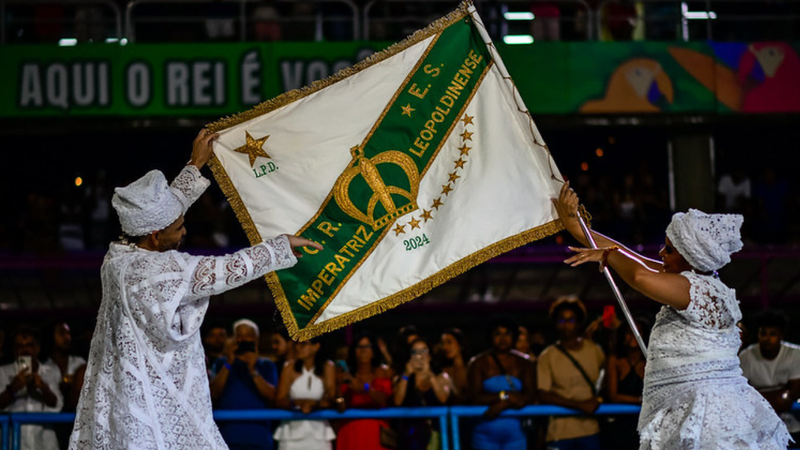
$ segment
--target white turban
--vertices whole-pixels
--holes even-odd
[[[237,328],[241,325],[245,325],[250,327],[253,328],[257,337],[260,335],[259,331],[259,327],[252,321],[248,319],[240,319],[234,323],[232,328],[235,335],[236,328]]]
[[[144,236],[157,231],[163,230],[177,220],[184,210],[183,205],[177,193],[170,188],[163,173],[157,170],[153,170],[127,186],[115,189],[115,193],[112,198],[112,204],[119,217],[123,233],[132,236]]]
[[[668,226],[666,232],[667,236],[677,250],[687,261],[694,268],[704,272],[715,271],[730,262],[730,255],[743,247],[740,234],[740,229],[743,222],[743,216],[736,214],[707,214],[695,209],[689,209],[687,213],[678,213],[674,214],[671,222]]]

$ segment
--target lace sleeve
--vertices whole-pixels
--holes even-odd
[[[297,261],[293,253],[287,236],[279,236],[259,244],[222,257],[202,257],[193,270],[190,283],[190,294],[187,300],[219,294],[242,285],[269,272],[286,268],[293,266]]]
[[[690,281],[690,303],[686,309],[678,313],[690,320],[711,329],[723,329],[733,326],[738,319],[735,311],[731,307],[731,302],[736,302],[734,292],[729,288],[717,280],[708,276],[700,275],[689,272],[682,273]]]
[[[183,213],[185,214],[190,205],[194,203],[207,188],[210,184],[210,181],[203,177],[199,169],[193,165],[186,165],[176,178],[171,183],[170,187],[177,196],[183,207]]]

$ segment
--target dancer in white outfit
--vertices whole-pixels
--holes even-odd
[[[658,314],[650,338],[645,375],[643,404],[639,422],[640,450],[730,450],[747,449],[774,450],[786,448],[789,434],[784,424],[763,397],[749,385],[742,375],[737,356],[741,341],[735,323],[742,317],[734,291],[719,280],[716,271],[730,261],[730,254],[742,249],[739,231],[743,220],[741,216],[728,214],[707,214],[691,209],[686,213],[676,213],[667,229],[665,247],[659,252],[662,262],[645,258],[598,233],[592,232],[599,248],[569,248],[577,254],[564,261],[574,266],[593,261],[610,265],[628,284],[646,296],[665,305]],[[566,183],[555,204],[565,228],[584,245],[588,244],[577,218],[578,198]]]
[[[324,359],[319,341],[313,340],[293,343],[297,359],[287,361],[281,373],[276,402],[277,407],[297,409],[307,414],[318,408],[329,408],[335,395],[335,372],[333,362]],[[331,449],[335,433],[327,421],[322,420],[283,421],[274,434],[274,438],[279,444],[280,450],[308,450]]]

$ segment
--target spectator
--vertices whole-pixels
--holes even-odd
[[[212,366],[217,360],[225,356],[225,346],[228,339],[228,334],[226,328],[220,323],[211,323],[205,330],[203,337],[203,344],[205,349],[207,370],[208,370],[210,375]]]
[[[319,339],[312,339],[306,341],[293,343],[296,359],[289,361],[282,370],[275,403],[276,407],[299,410],[307,414],[318,408],[326,408],[331,406],[336,395],[334,363],[325,359]],[[301,450],[332,449],[331,441],[335,439],[335,433],[327,421],[309,420],[284,421],[276,430],[274,437],[278,442],[281,450]]]
[[[442,333],[439,346],[443,359],[443,370],[449,377],[453,385],[453,391],[451,394],[451,403],[462,403],[468,391],[468,381],[466,359],[467,361],[467,353],[465,347],[465,338],[463,332],[457,328],[447,328]]]
[[[211,397],[218,409],[264,409],[270,407],[275,399],[275,388],[278,381],[276,366],[268,359],[259,357],[257,345],[259,333],[258,325],[247,319],[241,319],[233,324],[234,337],[236,344],[233,353],[216,361],[212,370],[214,375],[210,387]],[[256,449],[273,450],[272,425],[269,421],[226,422],[219,423],[219,430],[228,446],[233,450],[242,449],[252,450]]]
[[[287,360],[295,359],[295,357],[288,332],[285,328],[281,327],[275,329],[271,332],[269,342],[270,348],[268,354],[270,359],[275,362],[276,368],[277,366],[281,371]]]
[[[620,403],[641,405],[644,385],[644,376],[646,360],[630,327],[626,324],[622,329],[622,333],[617,333],[617,341],[609,355],[606,363],[607,383],[607,395],[610,403]],[[639,442],[637,428],[638,416],[619,416],[604,424],[603,436],[604,436],[603,448],[612,448],[622,450],[635,450],[639,448]],[[648,335],[651,325],[647,319],[639,317],[634,319],[637,329],[640,333],[644,342],[648,342]]]
[[[337,400],[337,405],[340,410],[350,407],[355,408],[382,408],[386,406],[392,393],[391,384],[391,372],[388,367],[380,363],[380,353],[375,336],[364,334],[352,342],[348,359],[348,370],[342,373],[341,398]],[[337,450],[383,450],[389,447],[396,448],[396,436],[384,420],[371,419],[345,421],[339,429],[337,437]]]
[[[441,406],[446,404],[452,391],[452,383],[448,375],[438,367],[431,368],[431,358],[429,346],[424,340],[418,338],[411,343],[410,350],[410,357],[406,360],[404,369],[396,382],[394,390],[394,405],[399,406],[410,407]],[[432,424],[430,419],[406,419],[399,422],[398,431],[398,447],[407,450],[416,450],[441,449],[441,432],[438,422]]]
[[[594,414],[600,403],[596,386],[605,361],[604,354],[598,345],[582,337],[581,329],[586,319],[586,308],[576,296],[560,297],[551,307],[549,313],[550,319],[556,330],[558,341],[544,350],[540,355],[537,368],[538,384],[538,392],[541,402],[562,406],[579,410],[586,414]],[[548,449],[559,450],[572,449],[599,450],[599,424],[594,418],[580,417],[551,418],[547,433]]]
[[[738,167],[730,173],[725,174],[721,176],[718,184],[717,191],[722,212],[729,213],[737,213],[742,214],[749,213],[748,202],[750,201],[752,192],[750,179],[741,167]]]
[[[538,1],[531,4],[530,10],[534,15],[534,19],[531,23],[531,33],[536,41],[560,41],[560,18],[561,14],[557,2],[547,1]]]
[[[273,42],[281,40],[281,29],[279,13],[274,6],[268,5],[257,6],[253,13],[254,28],[253,26],[254,39],[257,41],[268,41]]]
[[[770,404],[785,423],[795,442],[800,438],[800,422],[790,411],[791,407],[800,397],[800,346],[783,341],[788,319],[783,313],[773,310],[764,310],[756,318],[758,342],[748,347],[739,354],[743,374],[748,381]]]
[[[410,355],[410,347],[411,343],[419,338],[419,331],[415,325],[406,325],[399,328],[394,337],[391,347],[391,352],[388,352],[382,338],[376,336],[378,347],[385,363],[390,366],[395,373],[402,373]]]
[[[488,410],[484,414],[484,418],[489,419],[479,423],[474,427],[472,438],[473,448],[480,450],[487,450],[499,448],[516,449],[526,449],[527,441],[519,420],[514,418],[496,418],[502,411],[512,408],[520,408],[535,401],[535,373],[532,365],[526,356],[514,350],[519,327],[508,319],[497,319],[491,322],[487,336],[492,348],[471,359],[468,369],[469,393],[472,404],[489,405]]]
[[[45,336],[45,354],[49,354],[44,364],[55,368],[60,381],[58,386],[62,396],[64,406],[62,410],[66,412],[74,412],[78,402],[86,366],[86,361],[83,357],[72,354],[72,337],[69,325],[61,320],[47,329],[49,334]],[[58,424],[54,426],[60,448],[68,447],[69,438],[72,431],[72,424]]]
[[[5,387],[0,396],[0,412],[59,412],[63,405],[63,399],[58,387],[59,375],[56,367],[39,363],[40,342],[36,332],[29,327],[21,326],[12,335],[14,362],[0,367],[0,385]],[[38,425],[21,425],[21,450],[58,450],[58,441],[55,433],[51,428]]]

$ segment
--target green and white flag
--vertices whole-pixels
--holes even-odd
[[[562,229],[550,200],[561,187],[560,174],[471,5],[466,4],[405,40],[333,76],[299,90],[288,92],[247,112],[211,124],[209,128],[220,133],[211,167],[252,244],[282,233],[298,234],[325,245],[323,251],[308,249],[295,267],[267,275],[266,279],[293,339],[306,339],[385,311],[416,297],[494,256]]]

